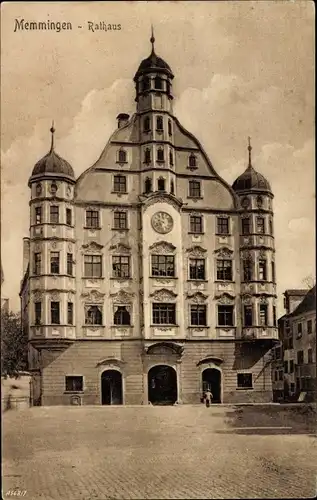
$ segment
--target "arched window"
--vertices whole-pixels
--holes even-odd
[[[189,160],[189,167],[196,167],[197,165],[196,156],[192,153],[191,155],[190,153]]]
[[[159,131],[163,131],[163,118],[162,116],[158,116],[156,119],[156,130]]]
[[[145,91],[149,90],[150,88],[150,81],[149,77],[145,76],[143,79],[142,84],[142,90]]]
[[[117,325],[130,325],[130,314],[126,307],[124,306],[118,306],[114,314],[114,324]]]
[[[158,190],[161,191],[165,191],[165,179],[163,178],[159,178],[158,181]]]
[[[155,89],[159,89],[159,90],[163,89],[163,82],[161,78],[161,77],[156,76],[154,81],[155,85]]]
[[[127,154],[125,150],[121,149],[118,152],[118,162],[121,163],[126,163],[127,159]]]
[[[171,120],[168,120],[168,134],[171,135],[172,135],[172,124]]]
[[[152,182],[150,178],[148,176],[145,181],[145,193],[150,193],[152,190]]]
[[[151,124],[150,121],[150,116],[149,118],[148,116],[144,118],[143,126],[144,130],[144,132],[149,132],[151,128],[150,125]]]
[[[88,325],[102,325],[102,311],[100,306],[99,306],[93,305],[95,306],[90,306],[86,309],[85,314],[85,324]]]
[[[144,155],[144,163],[148,163],[147,164],[151,162],[151,152],[149,148],[147,148],[146,150],[145,148]]]
[[[172,167],[173,165],[173,153],[170,149],[169,154],[169,162]]]
[[[164,162],[164,150],[163,148],[159,148],[157,151],[157,161],[160,162]]]
[[[174,184],[173,179],[170,184],[170,190],[171,194],[174,194]]]

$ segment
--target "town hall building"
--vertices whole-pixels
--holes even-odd
[[[76,179],[71,165],[57,154],[52,126],[50,151],[36,163],[29,179],[30,197],[30,234],[24,241],[24,273],[20,291],[23,321],[29,340],[29,368],[33,376],[32,393],[33,405],[179,404],[200,403],[204,389],[210,388],[215,403],[268,402],[272,400],[270,350],[278,337],[276,315],[276,289],[273,211],[273,195],[269,182],[253,168],[249,141],[246,169],[231,186],[219,176],[199,141],[183,127],[173,113],[173,72],[169,65],[155,53],[153,34],[151,54],[141,62],[134,77],[136,110],[132,116],[122,113],[117,116],[117,126],[96,163]]]

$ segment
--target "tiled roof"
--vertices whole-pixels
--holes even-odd
[[[288,315],[290,317],[298,316],[307,312],[316,311],[316,286],[314,286],[306,295],[302,301],[296,308],[293,312]]]

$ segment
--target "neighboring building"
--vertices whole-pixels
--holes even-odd
[[[284,293],[285,297],[284,303],[286,308],[286,314],[278,320],[279,330],[280,345],[275,348],[274,361],[272,365],[273,390],[274,400],[297,400],[301,392],[306,393],[305,399],[311,400],[316,398],[316,289],[314,286],[307,294],[307,290],[288,290]]]
[[[270,349],[278,336],[276,320],[276,290],[272,192],[269,182],[252,168],[250,143],[247,170],[230,186],[218,175],[198,140],[182,126],[173,114],[173,73],[168,64],[155,54],[152,36],[152,53],[140,65],[134,78],[136,113],[131,117],[123,113],[118,115],[118,125],[97,162],[76,180],[71,165],[55,153],[53,127],[51,150],[35,166],[29,181],[31,192],[30,239],[25,241],[25,271],[29,267],[21,286],[22,308],[29,329],[30,365],[34,375],[33,398],[41,404],[100,404],[197,403],[207,386],[212,390],[215,402],[271,401],[272,395]]]

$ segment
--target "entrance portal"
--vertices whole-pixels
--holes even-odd
[[[120,405],[123,403],[122,394],[122,376],[120,372],[116,370],[107,370],[102,373],[101,378],[101,399],[102,405]]]
[[[177,378],[176,371],[172,367],[165,365],[159,365],[151,368],[148,373],[148,397],[149,401],[153,404],[160,405],[173,405],[177,400]]]
[[[210,390],[213,396],[212,403],[221,403],[221,371],[217,369],[213,368],[209,368],[204,370],[202,374],[203,392],[204,392],[208,389]]]

